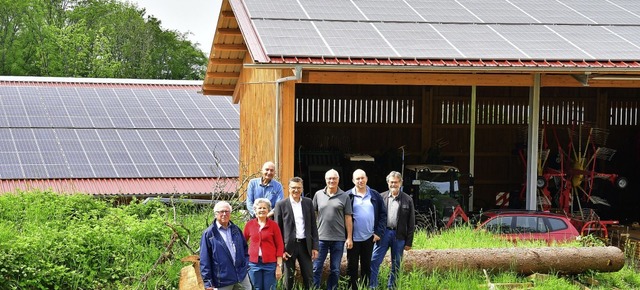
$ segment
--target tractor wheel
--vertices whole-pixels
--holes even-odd
[[[416,213],[415,216],[415,225],[417,229],[424,230],[427,232],[436,232],[440,227],[438,224],[438,220],[434,214],[430,211],[427,213]]]

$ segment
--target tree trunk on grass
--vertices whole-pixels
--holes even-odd
[[[474,249],[421,250],[412,250],[404,252],[403,265],[403,270],[407,272],[415,270],[430,272],[435,270],[484,269],[491,271],[505,271],[512,270],[521,274],[544,273],[578,274],[591,270],[602,272],[612,272],[619,271],[623,267],[625,262],[623,252],[617,247],[610,246],[608,247],[556,247],[534,248],[508,248]],[[346,256],[342,258],[341,273],[346,275]],[[329,274],[328,258],[325,262],[323,277]],[[388,254],[383,263],[390,266],[390,259]]]

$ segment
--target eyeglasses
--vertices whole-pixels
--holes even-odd
[[[230,211],[226,210],[222,210],[220,211],[216,211],[216,214],[225,215],[229,215],[230,213]]]
[[[290,190],[298,191],[303,189],[300,187],[289,187]]]

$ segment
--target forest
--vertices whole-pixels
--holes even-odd
[[[207,57],[196,45],[187,39],[187,34],[176,31],[163,29],[160,20],[146,14],[145,10],[127,2],[111,0],[0,0],[0,75],[25,76],[156,79],[203,80],[206,69]]]

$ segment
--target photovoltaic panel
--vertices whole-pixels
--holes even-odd
[[[423,19],[409,6],[404,1],[376,0],[354,0],[353,2],[366,17],[369,21],[396,21],[401,18],[405,21],[422,21]]]
[[[536,20],[534,23],[561,24],[593,24],[593,22],[576,11],[556,1],[532,0],[511,0],[510,3],[514,5]]]
[[[571,0],[558,0],[563,4],[592,20],[598,24],[627,24],[640,25],[640,10],[632,11],[613,4],[617,1],[593,1]],[[634,5],[627,5],[630,9],[634,9]]]
[[[519,59],[524,58],[527,56],[501,37],[486,25],[467,25],[463,26],[454,24],[440,24],[432,26],[459,51],[464,55],[464,58],[478,59],[478,58]]]
[[[351,22],[317,22],[317,26],[321,34],[332,49],[335,55],[339,57],[374,57],[382,55],[398,57],[391,47],[384,40],[371,23]]]
[[[530,23],[535,20],[531,17],[515,7],[508,2],[503,0],[460,0],[455,1],[476,16],[484,23]]]
[[[206,97],[196,93],[197,87],[192,90],[183,89],[147,88],[60,87],[0,86],[0,161],[4,162],[0,168],[0,178],[126,178],[149,177],[203,177],[236,176],[238,172],[237,157],[239,148],[238,139],[238,126],[233,127],[230,123],[239,124],[238,108],[228,99],[220,97]],[[233,132],[234,140],[221,141],[216,132],[222,130],[226,134]],[[216,136],[216,142],[231,143],[216,147],[201,136]],[[214,154],[233,157],[234,163],[217,161]],[[211,168],[219,165],[215,176]],[[226,121],[227,115],[231,121]]]
[[[478,22],[482,21],[479,19],[462,6],[452,1],[432,0],[406,0],[405,2],[421,15],[422,19],[427,22],[432,23],[463,23],[465,22],[470,23]]]
[[[253,0],[245,0],[244,2],[251,18],[292,19],[306,19],[308,18],[305,12],[296,0],[283,0],[275,1]]]
[[[615,27],[606,27],[606,30],[607,29],[619,37],[624,39],[634,44],[635,46],[640,47],[640,27],[634,26],[617,26]]]
[[[379,23],[375,25],[378,29],[403,58],[419,58],[427,55],[438,58],[459,58],[463,56],[456,52],[450,44],[439,34],[434,30],[430,24],[422,23]],[[405,41],[410,38],[412,41]]]
[[[495,30],[510,41],[514,45],[526,53],[531,59],[586,59],[590,56],[572,45],[546,26],[538,25],[523,26],[507,25],[491,25]]]
[[[552,29],[585,52],[592,56],[591,58],[605,59],[616,60],[638,59],[638,47],[624,40],[610,32],[607,27],[595,26],[580,27],[568,26],[554,26]],[[640,27],[634,27],[635,32],[640,34]]]
[[[307,13],[310,19],[329,20],[349,20],[356,21],[367,20],[361,12],[351,1],[339,0],[325,0],[321,1],[311,0],[299,0],[303,8]]]
[[[268,54],[273,55],[294,55],[307,56],[330,55],[331,51],[327,47],[320,35],[314,27],[312,23],[307,21],[293,21],[271,20],[254,20],[254,24],[266,49]]]

